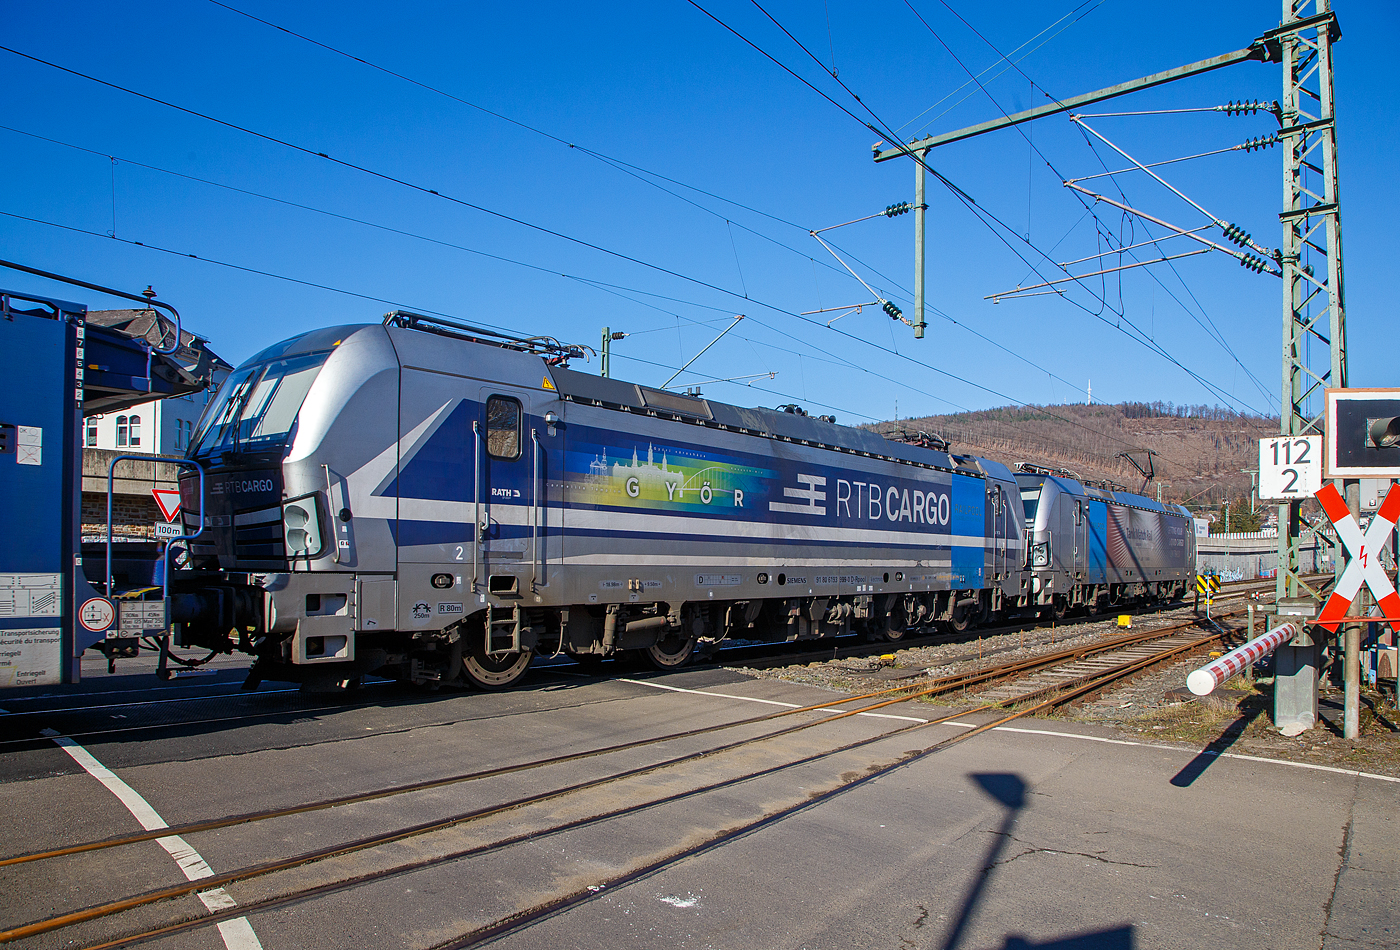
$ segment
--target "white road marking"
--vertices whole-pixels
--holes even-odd
[[[1246,761],[1257,762],[1373,779],[1390,783],[1400,784],[1400,778],[1335,767],[1235,753],[1202,750],[1198,754],[1203,754]],[[1156,743],[1150,743],[1045,730],[999,726],[990,731],[998,731],[1058,737],[1109,744],[1140,747],[1181,753],[1188,751],[1177,747]],[[946,724],[966,728],[975,728],[975,724],[952,721]]]
[[[61,708],[30,710],[13,713],[0,708],[0,715],[40,716],[45,714],[73,712],[77,711],[86,712],[157,705],[166,705],[182,702],[198,702],[241,697],[249,694],[239,693],[213,693],[201,696],[183,697],[174,697],[156,700],[126,702],[84,706],[80,705]],[[258,691],[257,695],[261,696],[300,692],[296,689]]]
[[[1221,757],[1373,779],[1390,783],[1400,784],[1400,778],[1355,770],[1227,752],[1213,753],[1202,749],[1203,754]],[[990,731],[999,731],[1066,738],[1078,740],[1155,749],[1180,753],[1188,750],[1166,745],[1084,735],[1056,731],[998,726]],[[800,708],[798,704],[744,696],[688,689],[633,679],[620,679],[619,681],[682,693],[744,701],[790,708]],[[857,715],[925,723],[930,720],[873,713],[861,713]],[[976,724],[954,721],[948,721],[941,724],[963,728],[976,728]],[[821,707],[818,711],[841,712],[838,708]]]
[[[682,688],[639,680],[622,678],[618,681],[670,691],[711,697],[737,700],[789,708],[803,708],[798,704],[731,694],[725,694]],[[864,712],[856,715],[878,718],[920,723],[928,723],[929,719],[885,714]],[[814,711],[839,713],[846,711],[833,707],[817,707]]]
[[[102,764],[81,745],[51,729],[46,729],[41,732],[50,738],[89,774],[115,795],[146,831],[170,827],[143,797]],[[189,881],[196,881],[213,875],[212,869],[198,852],[177,834],[157,839],[157,843],[171,856]],[[228,950],[262,950],[262,946],[246,917],[222,922],[216,924]],[[237,904],[222,886],[196,894],[211,912],[233,907]]]

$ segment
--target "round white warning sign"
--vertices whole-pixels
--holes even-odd
[[[85,628],[93,632],[102,632],[111,627],[115,617],[115,610],[113,604],[107,599],[100,597],[93,597],[83,603],[79,612],[79,620]]]

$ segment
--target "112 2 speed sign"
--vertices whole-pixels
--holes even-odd
[[[1295,500],[1310,497],[1321,488],[1323,463],[1323,437],[1319,435],[1302,436],[1279,436],[1260,440],[1259,471],[1259,498],[1271,500]]]

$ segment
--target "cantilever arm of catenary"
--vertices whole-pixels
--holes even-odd
[[[999,303],[1001,298],[1019,295],[1026,291],[1034,290],[1055,285],[1135,268],[1208,253],[1209,249],[1200,249],[1176,255],[1104,269],[1090,273],[1070,276],[991,295],[987,295],[982,299],[991,299],[995,303]]]
[[[1084,122],[1082,115],[1071,115],[1070,119],[1082,128],[1097,138],[1133,164],[1138,169],[1148,175],[1210,219],[1214,225],[1226,230],[1230,223],[1209,211],[1121,148]],[[1269,257],[1274,254],[1274,249],[1262,246],[1246,235],[1245,242],[1259,254]]]
[[[817,231],[810,231],[811,236],[824,246],[842,266],[875,297],[882,306],[890,302],[880,294],[860,277],[836,252],[826,241],[821,238]],[[894,318],[912,327],[913,323],[906,318],[900,316]]]
[[[1228,255],[1238,260],[1244,265],[1253,260],[1259,273],[1267,273],[1277,277],[1282,277],[1282,273],[1269,267],[1269,261],[1219,244],[1201,236],[1193,231],[1177,226],[1085,188],[1073,181],[1065,181],[1064,186],[1080,192],[1088,196],[1170,230]],[[1305,271],[1299,271],[1300,275],[1321,287],[1324,286]]]

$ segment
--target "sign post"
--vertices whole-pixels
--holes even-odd
[[[1316,496],[1335,525],[1348,557],[1333,592],[1318,619],[1318,625],[1334,633],[1341,624],[1344,665],[1344,737],[1359,737],[1360,650],[1362,629],[1369,609],[1369,593],[1374,594],[1386,619],[1400,624],[1400,602],[1392,583],[1381,564],[1381,548],[1388,542],[1400,511],[1400,497],[1391,490],[1381,502],[1364,533],[1360,522],[1362,478],[1391,480],[1400,476],[1400,389],[1329,388],[1325,392],[1324,476],[1334,483],[1320,490]],[[1341,491],[1334,482],[1341,480]]]
[[[1381,553],[1389,541],[1400,515],[1400,492],[1392,485],[1364,533],[1352,508],[1331,483],[1318,491],[1316,496],[1335,527],[1348,556],[1346,566],[1316,621],[1317,625],[1334,633],[1343,621],[1352,617],[1366,617],[1368,613],[1363,586],[1373,595],[1381,613],[1379,618],[1391,623],[1393,629],[1400,624],[1400,596],[1384,568]],[[1361,622],[1346,624],[1344,635],[1344,737],[1359,737],[1359,662]]]
[[[1317,721],[1317,690],[1321,651],[1303,618],[1310,618],[1317,610],[1312,598],[1288,598],[1281,593],[1288,589],[1311,591],[1297,577],[1300,567],[1295,557],[1296,548],[1291,542],[1299,533],[1299,503],[1311,496],[1323,485],[1324,441],[1323,436],[1293,434],[1259,439],[1259,499],[1286,503],[1279,508],[1278,603],[1300,613],[1300,622],[1290,625],[1295,635],[1275,650],[1274,722],[1285,735],[1296,735],[1315,726]]]
[[[1197,588],[1198,600],[1204,600],[1206,611],[1205,615],[1207,622],[1211,622],[1210,609],[1213,604],[1214,596],[1219,591],[1220,583],[1218,574],[1197,575]]]

